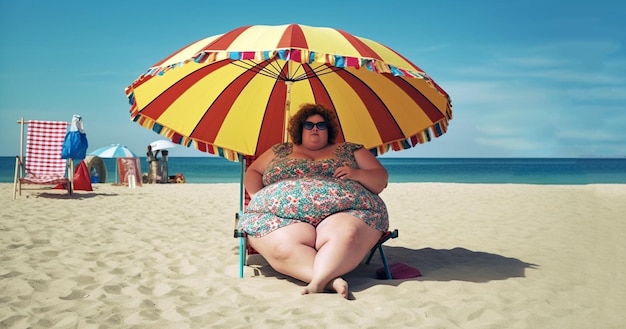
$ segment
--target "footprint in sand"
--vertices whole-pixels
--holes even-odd
[[[29,285],[36,291],[41,292],[43,292],[48,291],[49,287],[49,282],[44,280],[28,280]]]
[[[76,300],[83,299],[89,297],[89,293],[88,295],[85,291],[79,290],[73,290],[71,294],[67,296],[64,297],[60,297],[60,299],[65,300]]]
[[[104,286],[104,291],[111,294],[121,294],[121,291],[122,287],[118,285],[106,285],[108,286]]]
[[[23,274],[23,273],[15,271],[12,271],[5,274],[1,275],[0,274],[0,278],[11,278],[19,276]]]
[[[23,246],[25,246],[25,244],[11,244],[6,247],[8,249],[17,249]]]

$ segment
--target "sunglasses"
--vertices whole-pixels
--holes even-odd
[[[303,128],[307,130],[312,130],[314,126],[315,127],[320,130],[324,130],[327,129],[327,123],[323,121],[321,122],[313,123],[315,122],[305,121],[303,124]]]

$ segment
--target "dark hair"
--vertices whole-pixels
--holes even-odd
[[[302,145],[302,136],[303,124],[310,116],[318,114],[323,117],[325,122],[327,123],[328,139],[328,144],[334,144],[339,131],[339,129],[335,112],[319,104],[302,104],[299,111],[290,118],[289,123],[288,132],[293,143],[297,145]]]

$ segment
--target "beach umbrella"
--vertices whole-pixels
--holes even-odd
[[[137,157],[130,149],[123,145],[119,144],[111,144],[110,146],[102,147],[94,151],[89,153],[89,155],[97,156],[103,158],[109,158],[132,157]]]
[[[376,154],[409,148],[445,133],[452,116],[451,103],[447,93],[420,68],[392,49],[380,43],[350,34],[339,29],[292,24],[276,26],[246,26],[194,42],[156,63],[124,90],[131,104],[130,116],[135,122],[164,136],[176,143],[221,156],[236,162],[243,155],[259,155],[274,144],[287,140],[286,122],[302,103],[319,103],[336,112],[341,130],[336,140],[362,144]]]
[[[150,145],[153,151],[168,149],[173,148],[180,145],[170,142],[172,141],[166,140],[158,140],[151,142]]]
[[[110,146],[102,147],[94,151],[89,153],[89,155],[96,156],[103,158],[120,158],[133,157],[133,158],[137,157],[130,149],[123,145],[119,144],[111,144]],[[115,183],[118,179],[117,166],[117,162],[115,166],[116,170],[115,177]]]

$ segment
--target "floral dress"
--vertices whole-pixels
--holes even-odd
[[[362,148],[362,145],[347,143],[339,145],[335,151],[335,158],[319,160],[295,159],[286,157],[293,152],[293,143],[284,143],[273,146],[275,157],[270,163],[262,178],[265,187],[257,192],[249,203],[239,223],[239,229],[251,236],[259,237],[293,223],[304,222],[316,226],[329,215],[340,212],[345,212],[362,220],[370,226],[384,233],[388,228],[388,214],[384,202],[378,195],[371,192],[354,180],[333,178],[335,169],[345,164],[354,168],[359,168],[353,155],[355,150]]]

